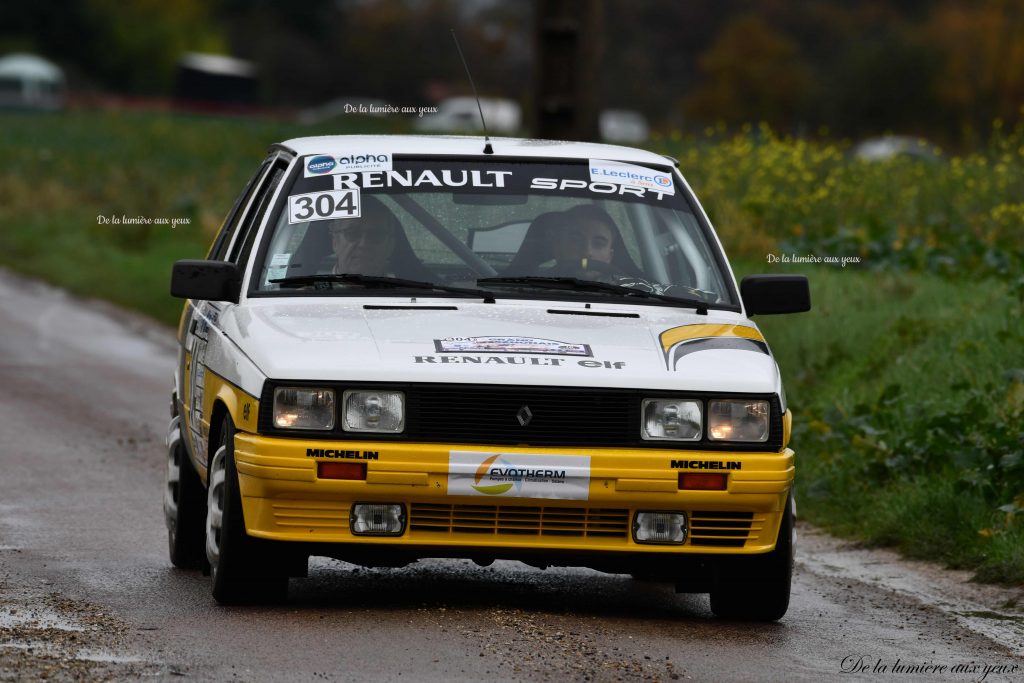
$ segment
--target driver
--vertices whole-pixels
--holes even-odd
[[[357,274],[394,277],[431,282],[436,280],[436,276],[425,267],[414,254],[398,218],[377,197],[363,196],[360,218],[333,219],[328,225],[335,262],[330,272],[337,274]]]
[[[585,269],[590,261],[598,261],[604,264],[611,264],[614,252],[614,223],[610,216],[602,210],[592,206],[580,205],[565,212],[562,216],[564,223],[555,233],[554,252],[556,258],[559,262],[579,264]]]
[[[396,241],[396,233],[400,229],[393,214],[378,201],[364,201],[360,218],[336,219],[329,226],[336,263],[332,269],[333,273],[354,273],[372,275],[394,275],[395,265],[391,263]]]
[[[602,273],[609,273],[612,269],[617,247],[622,243],[616,224],[608,213],[594,205],[578,205],[560,214],[560,224],[552,233],[552,252],[556,260],[555,269],[565,272],[572,272],[578,277],[586,279],[598,279]]]

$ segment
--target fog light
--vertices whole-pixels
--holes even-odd
[[[404,506],[400,504],[357,503],[352,506],[350,516],[350,525],[352,533],[358,535],[399,536],[404,532],[405,524],[405,517]]]
[[[686,514],[681,512],[638,511],[635,515],[633,527],[633,540],[638,543],[661,544],[681,544],[685,541],[687,534],[687,521]]]

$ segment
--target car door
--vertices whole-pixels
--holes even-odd
[[[225,308],[235,304],[221,301],[195,301],[189,300],[184,322],[184,335],[179,373],[179,384],[182,388],[181,413],[186,426],[185,436],[194,465],[204,478],[209,455],[208,448],[210,426],[205,397],[208,346],[211,342],[216,343],[217,337],[211,334],[213,328],[218,326],[220,317]],[[254,238],[269,201],[280,182],[289,161],[282,153],[275,153],[266,159],[240,199],[210,251],[208,259],[232,262],[244,268]]]

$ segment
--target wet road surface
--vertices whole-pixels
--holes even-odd
[[[165,462],[163,442],[174,357],[170,333],[101,305],[84,304],[46,286],[22,282],[0,271],[0,600],[0,680],[66,679],[241,680],[721,680],[1024,680],[1021,640],[983,636],[914,594],[855,578],[818,561],[799,562],[789,614],[777,624],[729,623],[712,618],[706,596],[676,595],[669,586],[581,569],[535,570],[510,561],[484,567],[458,560],[424,561],[403,569],[369,570],[328,559],[313,559],[309,579],[291,581],[288,603],[265,607],[218,607],[210,596],[208,578],[170,566],[161,505]],[[912,674],[899,667],[946,666],[946,670]]]

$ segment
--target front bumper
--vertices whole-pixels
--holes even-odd
[[[643,449],[575,448],[539,449],[469,445],[347,441],[342,444],[315,440],[268,437],[238,432],[235,439],[235,454],[247,534],[257,538],[319,545],[342,544],[365,553],[406,550],[417,556],[513,557],[550,553],[749,554],[772,551],[794,475],[794,453],[789,448],[780,453],[734,453]],[[449,495],[449,464],[452,451],[505,454],[509,457],[540,452],[565,456],[589,456],[589,481],[584,499],[515,498],[480,495]],[[350,506],[357,502],[383,502],[404,504],[407,520],[406,531],[399,537],[355,536],[349,529]],[[686,511],[690,531],[683,545],[646,545],[633,541],[632,524],[636,510]],[[721,470],[728,477],[727,491],[681,491],[677,485],[680,471],[715,472],[705,467],[726,462],[735,469]],[[318,479],[317,462],[336,462],[341,458],[366,463],[366,481]]]

